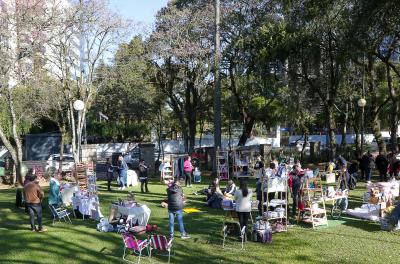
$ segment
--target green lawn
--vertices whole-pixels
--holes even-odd
[[[221,228],[223,211],[210,209],[203,206],[203,196],[191,195],[193,189],[197,190],[208,184],[208,179],[201,185],[197,185],[192,189],[184,188],[184,192],[189,198],[189,206],[201,209],[204,213],[185,215],[184,219],[186,228],[192,239],[183,241],[178,236],[174,242],[174,254],[171,259],[172,263],[330,263],[399,263],[400,237],[398,233],[381,232],[378,224],[346,217],[339,221],[329,220],[329,228],[321,228],[315,231],[308,226],[297,226],[290,228],[287,233],[274,234],[272,245],[248,242],[245,251],[222,249]],[[15,189],[0,190],[0,263],[124,263],[122,256],[123,249],[121,236],[115,233],[101,233],[96,231],[95,227],[97,223],[92,220],[73,219],[73,225],[63,223],[52,226],[49,211],[46,207],[44,214],[44,222],[49,231],[45,233],[36,233],[30,231],[28,218],[23,209],[15,208]],[[163,233],[167,234],[168,218],[167,211],[159,206],[161,200],[165,198],[165,186],[151,182],[150,187],[151,193],[143,194],[138,193],[140,187],[131,187],[139,201],[149,206],[152,211],[150,223],[158,225]],[[102,213],[107,216],[110,203],[126,196],[126,191],[120,191],[106,192],[105,187],[105,182],[100,182],[100,198]],[[359,184],[358,189],[351,193],[350,208],[361,204],[361,195],[364,191],[363,184]],[[167,262],[167,258],[163,257],[152,258],[152,263]],[[239,244],[234,241],[233,247],[239,248]],[[151,263],[145,258],[142,263]]]

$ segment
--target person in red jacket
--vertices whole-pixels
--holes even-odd
[[[184,158],[184,167],[185,181],[186,187],[192,187],[191,180],[193,168],[191,161],[191,157],[189,156],[188,156]]]

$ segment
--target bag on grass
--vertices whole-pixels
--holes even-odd
[[[255,224],[254,222],[253,229],[254,231],[258,231],[261,230],[259,231],[263,230],[262,231],[268,228],[269,228],[269,223],[268,221],[258,220],[258,222],[257,220]]]
[[[146,233],[146,226],[134,226],[129,228],[129,232],[135,235],[141,235]]]

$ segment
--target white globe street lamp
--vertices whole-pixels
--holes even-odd
[[[367,102],[366,101],[364,98],[360,98],[357,103],[358,103],[358,106],[362,108],[364,108],[365,107]]]
[[[84,109],[85,105],[83,101],[81,100],[76,100],[75,102],[74,100],[73,106],[76,111],[82,111]]]
[[[364,110],[367,102],[366,101],[364,98],[360,98],[357,102],[358,105],[361,109],[362,110],[361,115],[361,155],[363,155],[364,136]]]

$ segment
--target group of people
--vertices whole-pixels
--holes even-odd
[[[127,186],[127,180],[129,167],[128,166],[122,155],[118,156],[118,162],[117,166],[112,164],[110,158],[107,158],[106,165],[107,173],[108,191],[112,191],[111,188],[111,184],[114,179],[114,172],[117,172],[118,176],[117,181],[119,188],[117,189],[124,190]],[[139,179],[141,183],[141,193],[149,192],[148,185],[148,167],[142,158],[139,162]]]
[[[373,168],[374,170],[375,166],[379,173],[379,177],[380,181],[388,181],[388,174],[391,178],[398,177],[400,168],[400,160],[397,159],[396,154],[392,152],[387,155],[381,152],[374,158],[372,154],[368,151],[367,153],[362,156],[359,160],[360,164],[361,178],[367,180],[365,181],[370,181],[371,179]]]
[[[42,203],[44,196],[44,192],[40,186],[34,169],[30,169],[27,174],[24,181],[23,186],[23,192],[25,203],[26,212],[30,215],[30,223],[32,231],[42,232],[47,231],[42,224]],[[61,180],[64,174],[56,172],[50,180],[49,188],[48,203],[52,207],[57,208],[62,205],[61,190]],[[35,216],[36,214],[38,226],[36,228],[35,221]]]

